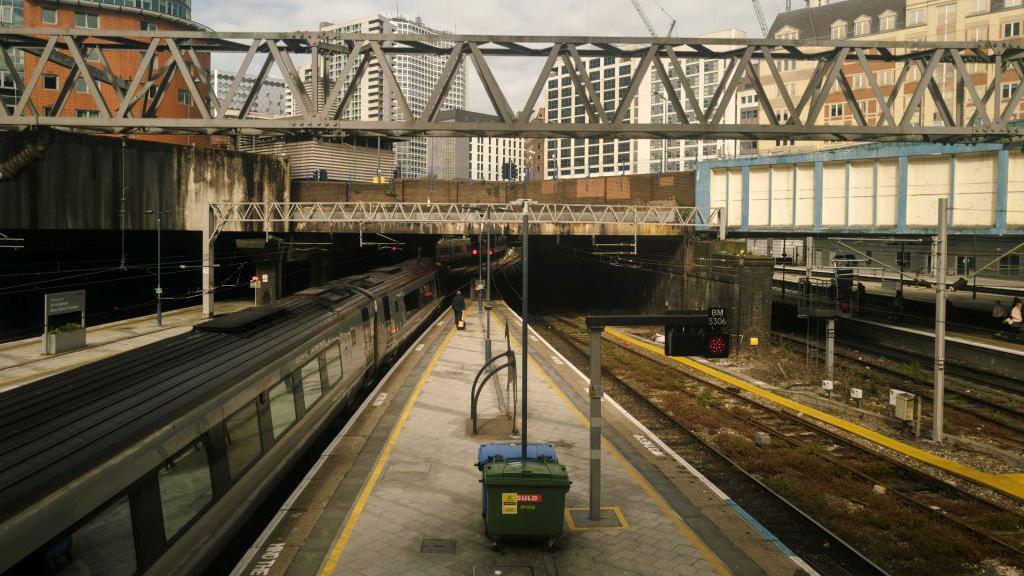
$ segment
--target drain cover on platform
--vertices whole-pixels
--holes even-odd
[[[426,538],[422,540],[420,553],[454,554],[456,551],[456,539],[430,539]]]

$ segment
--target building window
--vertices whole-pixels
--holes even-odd
[[[1012,97],[1013,93],[1017,88],[1020,82],[1011,82],[1009,83],[1003,83],[1001,86],[1001,96],[1003,100],[1008,100]]]
[[[99,114],[98,110],[91,110],[78,109],[76,112],[76,118],[99,118]]]
[[[970,13],[976,14],[986,12],[990,9],[990,0],[971,0],[970,7]]]
[[[86,81],[84,77],[78,76],[75,81],[75,88],[76,92],[81,93],[88,93],[88,86]]]
[[[178,89],[178,99],[179,103],[183,104],[188,106],[191,105],[191,96],[190,92],[186,89]]]
[[[894,12],[890,11],[886,11],[881,14],[879,18],[879,31],[887,31],[891,30],[895,28],[896,16]]]
[[[1021,21],[1011,21],[1003,23],[1003,35],[1005,38],[1016,37],[1020,36],[1021,30]]]
[[[916,26],[925,24],[925,8],[915,8],[907,11],[907,16],[906,18],[907,26]]]
[[[55,74],[44,74],[43,79],[43,86],[45,90],[52,90],[54,91],[59,89],[59,77]]]
[[[58,24],[58,14],[56,8],[44,7],[41,10],[41,22],[45,24]]]
[[[844,103],[835,103],[829,105],[829,116],[835,118],[845,116],[844,111],[845,107]]]
[[[839,20],[841,21],[837,21],[831,25],[831,39],[841,39],[847,37],[847,25],[845,21]]]
[[[75,12],[74,17],[74,26],[77,28],[99,29],[99,15],[91,13]]]
[[[94,62],[101,62],[101,55],[98,47],[89,47],[86,52],[86,57],[87,61]]]
[[[158,26],[154,23],[149,22],[144,20],[140,22],[140,30],[145,31],[158,31]]]
[[[1003,276],[1019,276],[1021,272],[1021,260],[1020,255],[1014,254],[1003,257],[999,264],[999,274]]]
[[[862,16],[855,20],[855,25],[854,34],[857,36],[861,36],[866,35],[871,33],[871,18],[867,16]]]

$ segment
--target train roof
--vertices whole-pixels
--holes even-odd
[[[170,424],[251,374],[268,359],[283,358],[319,333],[331,327],[347,309],[369,301],[344,278],[319,289],[308,290],[283,299],[272,306],[259,307],[220,317],[195,327],[193,331],[83,366],[0,394],[0,522],[73,479],[106,462],[135,443]],[[375,270],[364,276],[375,292],[383,292],[436,268],[428,260],[414,260],[398,266]]]

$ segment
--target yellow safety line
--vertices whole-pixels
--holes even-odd
[[[428,365],[413,391],[369,477],[363,486],[360,493],[339,537],[335,542],[319,575],[325,575],[332,574],[378,480],[398,438],[425,383],[443,352],[446,348],[456,332],[454,326],[449,332]]]
[[[902,442],[875,431],[837,417],[763,389],[744,380],[684,357],[669,357],[675,361],[792,410],[841,429],[915,459],[969,480],[988,486],[1012,497],[1024,500],[1024,483],[1010,475],[1005,476],[987,473],[952,461]],[[618,330],[610,328],[606,330],[611,336],[656,354],[664,355],[663,349],[632,337]]]
[[[638,484],[661,511],[670,519],[680,532],[701,554],[717,573],[723,576],[729,576],[731,573],[714,553],[704,543],[697,534],[693,531],[655,488],[646,481],[643,477],[607,439],[602,436],[602,445],[626,471],[634,481]],[[572,402],[532,357],[528,359],[536,372],[540,374],[550,387],[577,416],[585,428],[589,430],[589,420]],[[521,346],[518,341],[513,339],[513,344],[519,346],[521,351]]]

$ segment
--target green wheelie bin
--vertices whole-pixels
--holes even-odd
[[[522,461],[498,460],[485,465],[482,480],[487,502],[485,522],[487,536],[496,542],[504,538],[544,538],[551,547],[563,533],[565,498],[571,483],[564,465],[545,459]]]

